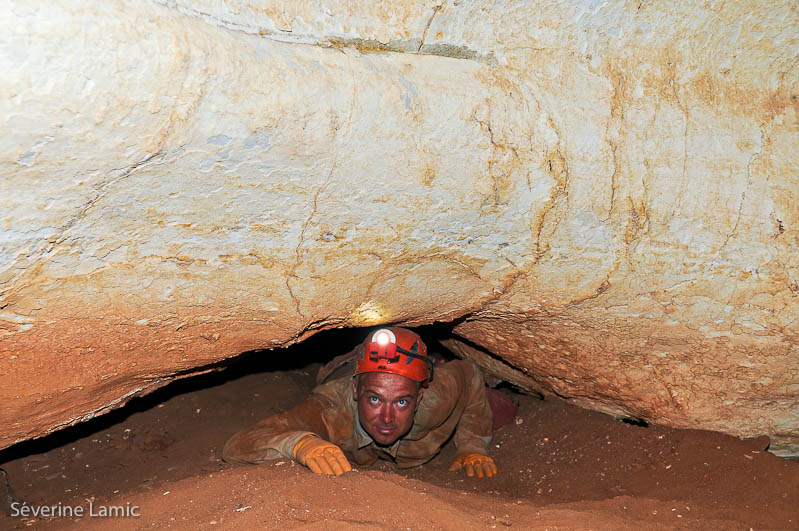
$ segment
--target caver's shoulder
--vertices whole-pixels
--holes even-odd
[[[478,366],[473,362],[469,360],[457,359],[438,364],[435,367],[434,377],[440,375],[446,375],[452,377],[456,377],[460,376],[469,379],[476,375],[482,375],[482,374]]]
[[[312,395],[318,395],[328,399],[334,403],[346,403],[352,399],[352,376],[343,376],[322,384],[313,389]]]
[[[429,384],[427,393],[445,394],[458,393],[464,389],[470,387],[474,381],[479,381],[482,385],[482,374],[478,366],[470,360],[457,359],[435,365],[433,380]]]

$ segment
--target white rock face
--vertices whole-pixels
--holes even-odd
[[[195,0],[70,2],[28,0],[0,3],[0,121],[6,133],[0,139],[0,371],[11,384],[0,389],[0,447],[82,420],[242,350],[285,346],[325,327],[460,320],[455,332],[471,342],[460,353],[480,359],[479,346],[505,361],[482,363],[529,388],[565,396],[586,407],[681,426],[772,437],[773,448],[786,454],[799,447],[799,67],[799,16],[793,2],[741,2],[717,8],[688,2],[360,2]]]

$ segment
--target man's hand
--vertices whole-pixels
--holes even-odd
[[[351,471],[352,467],[339,447],[314,435],[307,435],[296,444],[293,450],[293,455],[295,460],[303,465],[307,466],[311,471],[318,474],[335,475],[341,475],[345,472]]]
[[[491,477],[497,474],[498,470],[492,458],[486,455],[475,453],[464,453],[457,456],[449,468],[449,471],[457,471],[463,468],[468,476],[473,478],[476,474],[478,478]]]

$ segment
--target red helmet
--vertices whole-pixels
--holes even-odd
[[[433,363],[427,356],[427,349],[424,343],[417,334],[407,329],[396,327],[378,329],[367,336],[356,360],[356,368],[355,375],[370,372],[384,372],[396,374],[421,382],[432,379]]]

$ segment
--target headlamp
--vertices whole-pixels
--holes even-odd
[[[372,341],[378,343],[381,347],[385,347],[389,343],[396,343],[396,338],[393,332],[389,330],[385,329],[381,329],[373,334]]]

